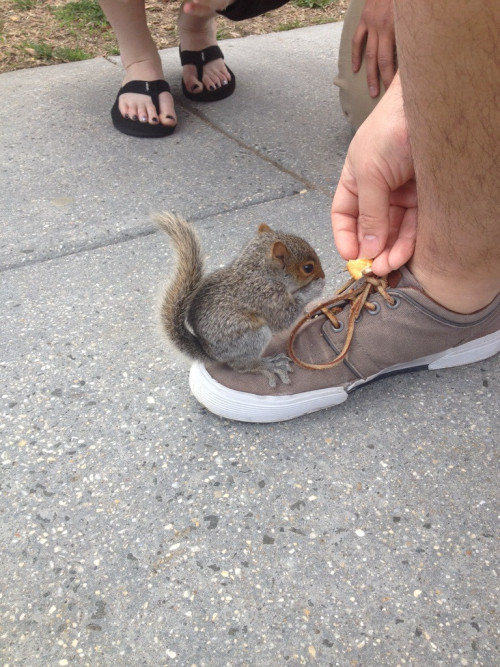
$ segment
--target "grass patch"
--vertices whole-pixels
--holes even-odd
[[[229,33],[226,29],[222,28],[220,29],[218,29],[216,34],[216,38],[219,42],[219,40],[229,39],[230,37]]]
[[[80,49],[62,48],[56,48],[54,51],[54,55],[57,60],[62,60],[65,62],[74,62],[86,60],[92,58],[93,56]]]
[[[292,0],[291,4],[295,5],[296,7],[312,9],[323,9],[329,5],[334,4],[338,1],[336,0]]]
[[[20,11],[28,11],[32,9],[37,5],[38,1],[39,0],[12,0],[12,3],[17,10]]]
[[[94,57],[80,49],[76,49],[61,47],[55,47],[45,42],[40,42],[36,43],[32,42],[27,42],[23,44],[24,50],[38,60],[45,62],[56,62],[60,61],[65,62],[73,62],[85,60]]]
[[[296,20],[296,21],[289,22],[287,23],[281,24],[277,27],[277,31],[287,31],[299,28],[303,25],[300,21]]]
[[[53,60],[54,47],[44,41],[36,43],[30,41],[23,44],[25,51],[39,60],[44,61],[49,61]]]
[[[95,0],[78,0],[80,1],[70,2],[60,7],[56,7],[52,8],[53,13],[63,26],[69,27],[75,24],[93,29],[105,29],[109,28],[109,24],[97,1]]]

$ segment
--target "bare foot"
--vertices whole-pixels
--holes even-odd
[[[172,94],[163,91],[159,96],[160,114],[156,109],[149,96],[136,93],[123,93],[119,99],[118,106],[121,113],[125,118],[155,125],[160,124],[174,127],[177,122]],[[125,67],[126,73],[122,85],[134,80],[147,81],[164,80],[161,62],[158,53],[156,57],[131,64]]]
[[[181,5],[178,18],[178,28],[181,51],[200,51],[208,47],[217,45],[216,35],[215,12],[211,12],[204,16],[197,16],[190,14],[185,14]],[[196,67],[192,65],[183,65],[183,79],[187,89],[195,94],[203,92],[203,87],[209,90],[214,90],[228,83],[231,79],[231,75],[225,65],[223,59],[219,58],[204,64],[202,81],[198,80]]]

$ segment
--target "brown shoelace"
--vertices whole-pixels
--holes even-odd
[[[288,355],[293,362],[302,368],[314,370],[321,370],[334,367],[339,364],[346,358],[353,336],[356,320],[364,307],[372,311],[376,310],[376,305],[366,300],[370,295],[379,293],[389,305],[395,306],[395,299],[387,292],[388,280],[387,276],[380,277],[368,272],[359,282],[352,278],[335,292],[335,296],[331,299],[322,303],[302,317],[294,327],[291,333],[288,346]],[[314,364],[301,361],[296,355],[293,349],[294,342],[299,331],[305,323],[318,316],[323,315],[329,319],[335,329],[339,329],[341,325],[336,316],[350,303],[350,311],[347,326],[347,332],[344,345],[340,353],[331,361],[320,364]],[[356,282],[360,284],[349,289]]]

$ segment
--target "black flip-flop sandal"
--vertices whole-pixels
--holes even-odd
[[[186,65],[191,64],[196,66],[197,70],[197,78],[202,82],[203,70],[203,66],[209,62],[220,58],[224,58],[222,51],[218,46],[210,46],[200,51],[180,51],[181,64]],[[231,70],[226,66],[231,78],[228,83],[212,90],[204,88],[201,93],[195,93],[187,89],[183,78],[182,83],[183,94],[190,100],[205,102],[219,101],[228,97],[235,91],[235,76]]]
[[[159,123],[155,125],[123,117],[118,106],[119,97],[124,93],[130,92],[142,94],[150,96],[158,114],[160,113],[159,106],[159,95],[163,92],[170,92],[169,84],[165,80],[145,81],[134,80],[127,83],[119,90],[117,97],[111,111],[111,115],[114,127],[121,132],[131,136],[147,138],[158,138],[167,136],[173,133],[176,126],[169,126]]]

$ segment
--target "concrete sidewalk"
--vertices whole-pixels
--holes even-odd
[[[498,579],[494,568],[498,505],[498,358],[460,369],[395,377],[361,389],[342,406],[291,422],[268,426],[232,423],[209,414],[189,395],[187,363],[171,357],[158,332],[155,308],[160,286],[172,266],[168,243],[151,223],[151,211],[176,210],[197,222],[212,268],[228,261],[262,221],[302,233],[319,251],[331,288],[345,279],[331,239],[329,208],[351,135],[332,84],[341,23],[222,42],[226,60],[238,77],[235,95],[215,105],[194,105],[182,99],[177,49],[161,53],[177,104],[179,127],[169,139],[143,141],[115,132],[108,115],[123,76],[118,62],[95,60],[0,75],[2,225],[0,250],[2,321],[1,503],[3,518],[0,612],[0,652],[4,665],[177,666],[382,665],[445,666],[498,664]]]

